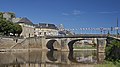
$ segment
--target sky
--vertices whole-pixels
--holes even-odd
[[[87,28],[85,27],[93,28],[110,27],[116,27],[117,16],[119,21],[120,17],[120,0],[0,0],[0,12],[13,12],[15,13],[17,17],[26,17],[32,21],[34,23],[52,23],[57,25],[62,24],[63,24],[65,28],[83,28],[81,27]],[[120,24],[119,25],[120,27]]]

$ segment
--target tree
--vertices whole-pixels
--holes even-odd
[[[0,22],[0,33],[5,35],[8,36],[9,36],[11,32],[15,37],[15,34],[18,34],[19,37],[22,31],[22,27],[18,24],[15,24],[11,22],[4,19],[1,19]]]
[[[4,18],[3,19],[3,14],[4,13],[0,12],[0,33],[4,34],[5,35],[9,36],[11,32],[15,37],[15,34],[18,34],[19,37],[22,32],[22,27],[18,24],[14,24],[13,22],[9,21]],[[15,17],[15,14],[13,13],[9,13],[13,16],[11,17]]]
[[[8,21],[4,19],[1,19],[0,22],[0,32],[4,34],[5,35],[9,35],[11,31],[13,23]]]
[[[110,34],[109,29],[107,35],[110,36]]]
[[[19,24],[15,24],[14,30],[15,28],[15,33],[18,34],[19,37],[22,32],[22,28]]]
[[[3,15],[1,11],[0,13],[0,19],[4,18],[3,17]]]
[[[5,32],[8,25],[7,24],[6,20],[2,19],[0,21],[0,32],[4,32],[3,33]]]
[[[120,42],[116,40],[112,40],[112,43],[106,47],[106,60],[112,61],[116,62],[114,61],[119,61],[120,59]]]

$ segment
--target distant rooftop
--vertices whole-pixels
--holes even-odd
[[[37,28],[45,28],[50,29],[54,29],[58,30],[58,28],[53,24],[41,23],[37,24],[35,24],[33,25]]]
[[[30,25],[35,25],[27,18],[22,18],[22,19],[18,21],[18,23],[22,23]]]

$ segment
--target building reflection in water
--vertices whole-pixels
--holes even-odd
[[[7,53],[0,53],[0,67],[77,67],[81,66],[85,67],[89,66],[93,67],[92,66],[97,63],[97,59],[98,59],[96,52],[97,51],[75,51],[65,52],[61,51],[63,52],[59,51],[31,51],[29,52],[21,52],[13,53],[15,52]],[[101,57],[100,55],[99,57]],[[104,58],[103,56],[102,58]]]

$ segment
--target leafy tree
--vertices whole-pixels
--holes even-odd
[[[16,24],[16,29],[17,27],[16,31],[16,35],[17,33],[19,37],[22,32],[22,27],[20,25]]]
[[[9,35],[11,31],[10,31],[12,28],[13,23],[5,20],[3,19],[1,20],[0,21],[0,32],[4,34],[5,35]]]
[[[18,34],[19,37],[22,32],[22,27],[18,24],[14,24],[12,25],[11,34],[12,32],[15,37],[15,34]]]
[[[3,14],[4,13],[0,12],[0,33],[4,34],[5,35],[9,36],[11,32],[15,37],[15,34],[18,34],[19,37],[22,31],[22,27],[18,24],[14,24],[14,23],[7,20],[3,18]],[[13,15],[14,17],[14,14]]]
[[[115,62],[120,60],[120,42],[116,40],[112,40],[112,43],[108,46],[106,48],[106,59],[112,61],[114,61]]]
[[[3,17],[3,15],[1,11],[0,13],[0,19],[4,18]]]

